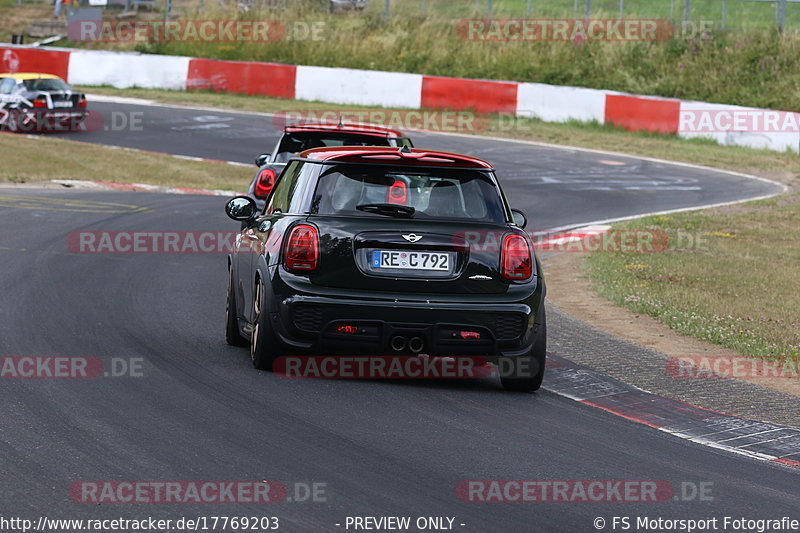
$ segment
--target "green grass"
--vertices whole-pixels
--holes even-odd
[[[0,0],[0,42],[11,42],[11,34],[19,34],[23,33],[28,24],[34,20],[46,20],[52,17],[53,7],[49,3],[41,2],[35,2],[28,0],[20,6],[16,0]],[[26,36],[26,44],[37,39]]]
[[[800,249],[800,193],[726,209],[650,217],[620,224],[614,228],[664,231],[672,237],[670,248],[662,253],[593,253],[586,258],[585,267],[599,294],[635,312],[650,315],[680,333],[725,346],[746,355],[774,359],[795,359],[800,358]]]
[[[124,183],[143,183],[157,185],[241,191],[246,189],[253,172],[246,168],[219,163],[190,161],[163,155],[45,137],[33,138],[4,132],[0,137],[0,148],[3,164],[0,170],[0,181],[19,183],[67,179],[74,180],[110,181]]]

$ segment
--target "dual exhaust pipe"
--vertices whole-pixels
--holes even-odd
[[[400,335],[395,335],[390,341],[391,348],[396,352],[401,352],[408,348],[408,350],[415,354],[419,354],[424,348],[424,340],[418,336],[407,338]]]

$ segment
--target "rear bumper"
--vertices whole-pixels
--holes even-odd
[[[60,130],[64,129],[64,126],[73,127],[81,123],[86,119],[88,112],[85,108],[32,108],[21,110],[10,110],[18,126],[24,128],[29,127],[31,128]]]
[[[85,118],[88,112],[86,108],[73,107],[71,108],[26,108],[28,109],[13,110],[19,113],[23,113],[29,117],[37,119],[48,118]]]
[[[272,299],[271,320],[274,330],[284,343],[308,355],[347,354],[396,355],[417,353],[408,344],[411,339],[421,340],[424,347],[419,351],[434,356],[515,356],[527,354],[538,333],[544,296],[544,284],[541,280],[525,300],[512,303],[445,302],[381,300],[294,294],[283,298]],[[393,344],[393,339],[398,336],[406,341]],[[398,344],[407,344],[400,350],[396,349]]]

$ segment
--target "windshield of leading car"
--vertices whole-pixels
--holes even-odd
[[[286,162],[296,154],[309,149],[324,147],[349,146],[391,146],[389,139],[385,137],[348,132],[300,132],[286,133],[281,141],[276,155],[275,162]]]
[[[395,167],[356,165],[336,165],[323,171],[319,178],[312,209],[318,214],[373,216],[397,216],[426,219],[461,219],[502,223],[506,222],[505,210],[499,190],[486,173],[469,169],[415,168],[399,169]]]
[[[68,91],[72,89],[63,81],[59,79],[30,79],[23,82],[27,90],[36,91]]]

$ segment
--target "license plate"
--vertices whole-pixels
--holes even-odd
[[[446,253],[407,251],[396,251],[372,250],[371,265],[373,269],[397,269],[420,270],[450,271],[450,254]]]
[[[70,101],[54,101],[53,103],[54,107],[58,107],[62,108],[67,107],[72,107],[72,102]]]

